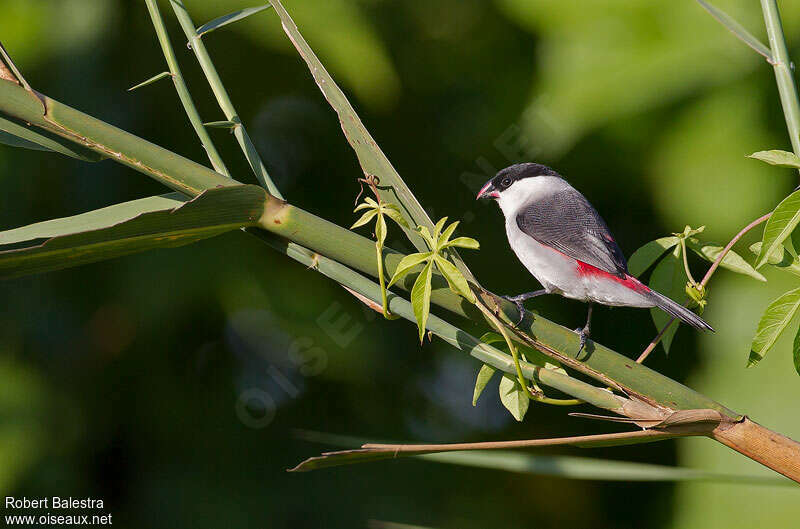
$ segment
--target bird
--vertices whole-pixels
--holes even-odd
[[[579,354],[583,349],[590,334],[593,303],[614,306],[649,308],[656,307],[697,329],[714,332],[713,328],[698,315],[666,296],[650,288],[629,273],[625,256],[610,232],[604,220],[586,198],[553,169],[539,163],[519,163],[502,169],[479,190],[476,199],[494,199],[505,216],[506,235],[511,248],[521,262],[543,287],[539,290],[503,297],[517,306],[520,316],[517,326],[525,318],[524,301],[545,294],[554,294],[589,303],[586,325],[575,330],[580,336]]]

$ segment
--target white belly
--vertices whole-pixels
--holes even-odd
[[[594,302],[614,306],[651,307],[655,304],[644,294],[636,291],[623,284],[600,276],[581,274],[575,260],[551,248],[542,245],[519,229],[515,219],[506,222],[506,230],[510,245],[521,262],[549,293],[559,294],[565,297],[587,302]]]

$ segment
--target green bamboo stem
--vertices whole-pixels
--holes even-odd
[[[770,47],[772,52],[772,61],[781,102],[789,135],[794,153],[800,155],[800,106],[797,91],[792,72],[793,66],[789,56],[784,35],[779,11],[775,0],[761,0],[761,5]]]
[[[0,112],[32,125],[34,129],[46,130],[156,179],[172,189],[194,197],[206,189],[239,184],[234,181],[204,166],[81,112],[41,94],[36,95],[16,83],[0,79]]]
[[[196,57],[203,71],[219,105],[228,120],[236,124],[233,129],[233,133],[237,140],[249,164],[260,184],[268,190],[270,194],[278,198],[283,198],[280,192],[269,175],[266,168],[246,130],[229,96],[201,38],[197,33],[195,26],[181,0],[170,0],[170,3]]]
[[[151,18],[177,93],[189,120],[206,152],[210,162],[216,171],[226,176],[230,176],[228,170],[213,143],[206,129],[185,83],[156,0],[145,0]]]

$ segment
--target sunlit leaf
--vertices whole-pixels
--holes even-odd
[[[478,241],[472,238],[468,237],[458,237],[450,241],[449,241],[443,245],[443,248],[455,247],[459,247],[469,249],[473,249],[478,250],[480,246]]]
[[[669,297],[677,302],[681,302],[686,297],[684,288],[686,281],[683,265],[678,256],[680,246],[674,251],[661,260],[652,273],[650,278],[649,287]],[[665,312],[657,308],[651,308],[650,313],[657,331],[661,330],[672,318]],[[679,320],[676,320],[663,335],[661,343],[667,354],[679,325]]]
[[[518,421],[522,421],[529,408],[530,402],[525,389],[520,385],[518,380],[514,376],[504,373],[499,385],[499,391],[500,399],[503,405],[512,415]]]
[[[448,282],[450,289],[474,304],[476,298],[467,281],[458,269],[451,263],[441,256],[437,255],[435,259],[436,266]]]
[[[761,281],[766,281],[765,277],[754,269],[748,262],[733,250],[729,250],[720,263],[721,267],[737,273],[747,275]],[[687,246],[698,255],[711,263],[715,262],[725,247],[709,243],[700,243],[693,239],[686,239]]]
[[[379,245],[383,247],[386,238],[387,230],[386,222],[384,217],[382,214],[378,214],[377,219],[375,231],[376,238]]]
[[[392,208],[393,204],[388,204],[384,210],[384,214],[391,218],[393,220],[399,225],[407,229],[408,225],[406,220],[402,216],[399,211],[397,211],[396,207]]]
[[[702,0],[697,0],[700,5],[707,11],[718,21],[748,46],[771,62],[772,60],[772,54],[770,48],[764,44],[734,19],[718,8]]]
[[[480,369],[477,375],[473,394],[472,405],[475,406],[479,397],[496,371],[496,369],[486,364],[483,364]]]
[[[439,237],[438,241],[438,245],[441,246],[448,241],[454,232],[458,225],[460,221],[455,221],[445,228],[445,229]]]
[[[790,322],[800,306],[800,287],[785,293],[772,302],[763,313],[751,345],[751,350],[747,364],[747,368],[757,364],[773,346]]]
[[[395,269],[394,274],[386,288],[390,287],[407,274],[416,266],[430,258],[432,252],[425,252],[423,253],[416,253],[408,255],[402,258]]]
[[[47,221],[11,230],[0,232],[0,279],[56,270],[112,258],[155,248],[180,246],[246,226],[256,225],[263,212],[266,196],[262,188],[252,185],[241,185],[208,190],[191,201],[177,193],[127,202],[75,216]]]
[[[800,168],[800,159],[798,156],[791,152],[780,150],[769,150],[756,152],[748,156],[748,157],[760,160],[769,164],[772,165],[789,168]]]
[[[158,81],[166,77],[171,77],[172,74],[168,71],[164,71],[134,86],[130,87],[127,91],[133,91],[139,88],[149,85]]]
[[[364,213],[350,228],[351,230],[362,226],[366,224],[378,213],[376,209],[372,209]]]
[[[668,250],[678,244],[679,240],[676,236],[669,236],[648,242],[633,253],[628,261],[628,265],[629,273],[636,278],[651,266]]]
[[[418,232],[426,243],[427,247],[422,250],[433,249],[435,246],[435,241],[432,236],[429,230],[424,226],[418,226]]]
[[[433,263],[429,261],[417,278],[413,286],[411,293],[411,302],[418,325],[420,343],[422,343],[424,337],[430,306],[432,271]]]
[[[242,9],[215,19],[201,26],[197,30],[198,37],[225,26],[271,7],[270,5],[264,5],[260,6]]]
[[[444,226],[447,221],[448,217],[443,217],[435,224],[432,236],[432,240],[436,241],[439,237]]]
[[[769,255],[776,251],[790,235],[800,222],[800,191],[795,191],[787,197],[777,206],[768,220],[763,234],[761,252],[757,260],[756,268],[759,268],[766,263]]]

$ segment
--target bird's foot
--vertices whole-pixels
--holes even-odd
[[[574,330],[579,335],[580,341],[580,345],[577,354],[578,356],[584,350],[587,340],[590,335],[590,330],[588,326],[583,327],[579,327]]]
[[[500,296],[501,298],[513,303],[516,307],[519,313],[519,319],[514,325],[516,328],[520,325],[524,319],[526,311],[524,307],[523,302],[526,298],[522,295],[517,296]]]

